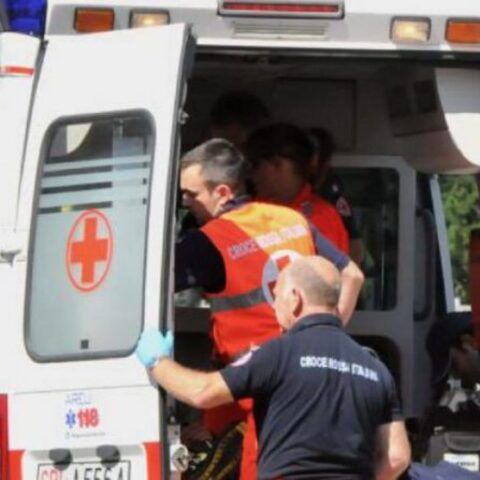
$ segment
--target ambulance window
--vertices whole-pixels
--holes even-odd
[[[361,297],[357,306],[358,310],[388,310],[394,308],[396,303],[398,260],[399,187],[399,178],[396,170],[381,168],[338,168],[334,171],[339,177],[347,198],[352,207],[355,219],[364,247],[364,256],[361,266],[366,278]]]
[[[126,355],[133,349],[142,327],[148,202],[153,148],[153,128],[149,116],[143,113],[132,113],[81,121],[63,122],[51,128],[46,141],[46,154],[40,170],[37,198],[34,213],[26,329],[27,348],[34,359],[41,361]]]

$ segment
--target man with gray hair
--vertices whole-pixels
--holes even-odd
[[[394,381],[385,366],[346,334],[337,315],[338,300],[341,294],[341,277],[333,264],[317,255],[296,259],[283,269],[274,288],[274,309],[279,324],[287,333],[246,354],[231,365],[217,372],[204,373],[187,369],[170,359],[171,345],[159,331],[143,332],[136,353],[155,380],[172,395],[197,408],[210,408],[247,397],[254,397],[254,415],[259,438],[258,479],[263,480],[283,479],[382,480],[395,479],[407,468],[410,458],[410,450],[396,395]]]
[[[343,323],[347,323],[353,313],[364,278],[357,265],[335,247],[311,225],[308,225],[309,235],[301,235],[301,228],[297,228],[297,234],[288,231],[288,225],[296,220],[303,224],[304,218],[290,209],[259,202],[251,202],[245,191],[245,185],[249,172],[248,164],[239,150],[226,140],[213,138],[190,151],[181,160],[180,185],[183,205],[190,210],[202,226],[201,230],[188,232],[177,245],[176,262],[176,291],[195,286],[201,286],[211,293],[222,292],[229,280],[225,260],[245,258],[259,250],[267,251],[270,256],[277,247],[284,248],[288,242],[312,235],[315,253],[325,257],[334,263],[341,272],[341,276],[343,289],[338,308]],[[240,237],[249,241],[232,245],[228,252],[228,259],[222,258],[223,252],[217,241],[217,237]],[[216,222],[213,220],[223,220],[231,212],[245,212],[232,222]],[[266,235],[257,235],[254,239],[245,239],[253,233],[245,231],[253,225],[253,230],[265,230]],[[231,227],[233,222],[241,231],[231,232],[232,228],[211,230],[214,223],[221,223],[223,227]],[[262,206],[262,213],[256,225],[252,206]],[[271,227],[277,227],[282,230],[279,235],[274,231],[267,230]],[[260,295],[259,299],[271,301],[271,294],[265,298]]]
[[[200,286],[205,288],[207,298],[211,301],[212,319],[211,332],[216,366],[227,366],[255,345],[259,345],[281,334],[273,310],[273,290],[278,273],[292,260],[301,256],[319,254],[329,259],[341,272],[342,290],[337,308],[339,316],[346,324],[354,310],[363,279],[363,274],[356,265],[313,227],[303,215],[287,207],[252,201],[245,194],[245,182],[248,175],[247,164],[239,150],[224,139],[211,139],[186,154],[181,161],[180,186],[184,205],[193,213],[202,226],[199,230],[187,232],[177,245],[175,263],[175,290]],[[204,425],[215,434],[219,434],[232,422],[247,419],[248,424],[243,445],[241,480],[255,479],[256,441],[251,406],[245,401],[241,408],[230,408],[204,414]]]

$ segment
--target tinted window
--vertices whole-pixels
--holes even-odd
[[[385,310],[392,309],[396,304],[398,257],[399,189],[399,178],[397,173],[394,169],[371,168],[336,168],[335,173],[340,178],[346,197],[351,205],[364,247],[364,256],[361,266],[366,278],[361,297],[357,309],[362,310]]]

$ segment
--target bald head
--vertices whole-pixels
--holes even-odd
[[[280,274],[275,290],[275,309],[279,323],[286,329],[290,328],[299,318],[312,313],[336,313],[341,287],[340,273],[332,263],[321,257],[313,256],[299,258],[288,265]]]
[[[336,267],[330,262],[322,257],[314,256],[300,258],[288,265],[284,272],[288,281],[292,287],[296,287],[304,293],[306,302],[311,306],[326,306],[332,308],[337,306],[340,293],[341,282],[340,275]]]

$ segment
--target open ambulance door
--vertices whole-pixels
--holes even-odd
[[[112,480],[158,480],[166,477],[165,406],[160,391],[150,384],[148,376],[133,354],[140,333],[147,326],[166,328],[171,320],[173,239],[178,145],[177,127],[183,116],[185,70],[193,56],[189,27],[181,24],[158,27],[77,36],[50,36],[45,42],[32,109],[23,168],[17,227],[28,248],[27,260],[18,264],[25,282],[23,319],[16,319],[21,327],[12,342],[15,371],[9,403],[10,423],[11,478],[47,479],[108,478]],[[63,476],[54,475],[57,468]]]

